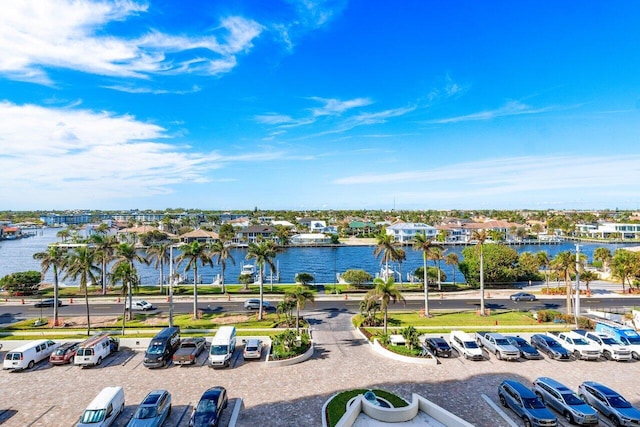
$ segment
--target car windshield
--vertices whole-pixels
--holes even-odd
[[[545,408],[545,407],[544,403],[537,398],[530,398],[526,399],[523,399],[523,401],[525,408],[530,409],[541,409]]]
[[[161,343],[152,343],[152,345],[148,348],[147,353],[147,354],[154,355],[158,355],[163,354],[164,350],[164,345]]]
[[[196,412],[205,413],[209,413],[216,412],[216,404],[214,400],[204,399],[203,399],[199,401],[199,402],[196,409]]]
[[[568,405],[583,405],[585,402],[576,395],[577,394],[571,393],[565,393],[567,394],[562,394],[563,398]]]
[[[257,346],[247,346],[246,349],[248,351],[257,351]]]
[[[580,346],[588,345],[588,342],[585,340],[581,338],[574,338],[573,340],[575,345],[582,345]]]
[[[210,354],[213,355],[226,355],[228,352],[228,346],[226,345],[211,345],[210,350]]]
[[[144,406],[138,408],[133,418],[138,419],[144,419],[155,418],[157,415],[157,408],[155,407]]]
[[[81,423],[89,424],[92,423],[96,423],[100,422],[104,420],[105,412],[104,408],[99,410],[85,410],[81,419]]]
[[[473,349],[474,348],[479,348],[476,342],[472,341],[465,341],[464,344],[465,348],[469,348]]]
[[[625,399],[621,396],[607,396],[607,399],[612,407],[617,408],[629,408],[633,406]]]
[[[509,343],[507,339],[496,339],[496,344],[499,345],[504,346],[509,345]]]
[[[446,342],[442,341],[437,341],[436,343],[438,347],[442,348],[446,348],[445,349],[449,347],[449,346]]]
[[[630,344],[636,345],[640,345],[640,335],[635,334],[635,335],[630,334],[632,333],[627,333],[627,338]]]
[[[70,350],[71,349],[57,349],[54,353],[54,355],[59,356],[64,356],[66,352]]]
[[[615,345],[619,344],[612,338],[608,337],[602,337],[600,338],[604,344],[611,345]]]

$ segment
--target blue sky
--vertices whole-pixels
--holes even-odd
[[[143,209],[186,208],[219,209],[583,209],[607,208],[640,209],[640,31],[638,2],[554,1],[483,2],[471,1],[242,1],[155,1],[24,0],[3,4],[0,30],[0,209]]]

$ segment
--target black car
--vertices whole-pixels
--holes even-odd
[[[218,426],[222,411],[228,405],[228,399],[226,389],[220,386],[216,386],[211,388],[204,392],[193,412],[189,422],[189,427],[205,427]]]
[[[510,344],[516,347],[520,352],[521,357],[527,359],[542,359],[542,356],[538,350],[534,347],[525,339],[521,337],[517,336],[508,336],[506,337]]]
[[[428,338],[424,341],[429,350],[437,357],[444,357],[448,358],[451,357],[451,352],[452,352],[451,348],[445,339],[441,337],[437,337],[433,338]]]
[[[54,305],[54,301],[56,301],[52,298],[48,299],[44,299],[36,303],[35,302],[35,307],[39,308],[40,307],[53,307]],[[62,306],[62,302],[59,298],[57,301],[57,305],[58,307]]]
[[[547,335],[541,334],[536,334],[531,337],[531,344],[540,351],[548,355],[550,358],[562,360],[567,360],[571,359],[571,353],[566,349],[556,340],[552,337]]]

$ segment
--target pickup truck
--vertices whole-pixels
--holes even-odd
[[[591,332],[584,330],[575,330],[573,331],[585,337],[588,342],[597,346],[601,349],[603,355],[607,360],[624,361],[628,361],[632,359],[632,353],[630,348],[624,346],[606,334],[595,332]]]
[[[489,352],[495,354],[498,359],[503,360],[518,360],[520,357],[520,352],[518,348],[509,343],[508,339],[500,333],[480,332],[476,332],[476,342],[483,347]]]
[[[601,355],[601,351],[600,347],[590,343],[581,335],[575,332],[571,331],[569,332],[552,332],[548,334],[553,337],[567,350],[572,353],[576,359],[591,360],[598,360]]]
[[[195,364],[198,357],[205,347],[206,341],[204,337],[190,337],[182,340],[180,345],[172,357],[173,363],[177,365],[191,364]]]

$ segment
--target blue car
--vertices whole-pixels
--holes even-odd
[[[541,352],[547,354],[548,357],[559,360],[571,360],[571,353],[566,349],[556,340],[550,336],[542,334],[534,334],[531,338],[531,344],[537,349]]]
[[[609,418],[614,425],[619,426],[636,426],[640,425],[640,411],[631,405],[623,396],[606,386],[596,382],[588,381],[582,383],[578,389],[579,396],[593,407],[605,417]]]
[[[162,426],[171,413],[171,394],[166,390],[154,390],[147,395],[137,409],[127,427],[158,427]]]
[[[526,427],[556,427],[558,422],[556,418],[539,398],[535,395],[533,391],[521,383],[513,380],[504,380],[498,387],[498,395],[502,406],[507,407],[513,410],[523,422]]]
[[[222,411],[227,406],[228,400],[226,389],[220,386],[213,387],[204,392],[192,414],[189,423],[189,427],[218,427]]]

